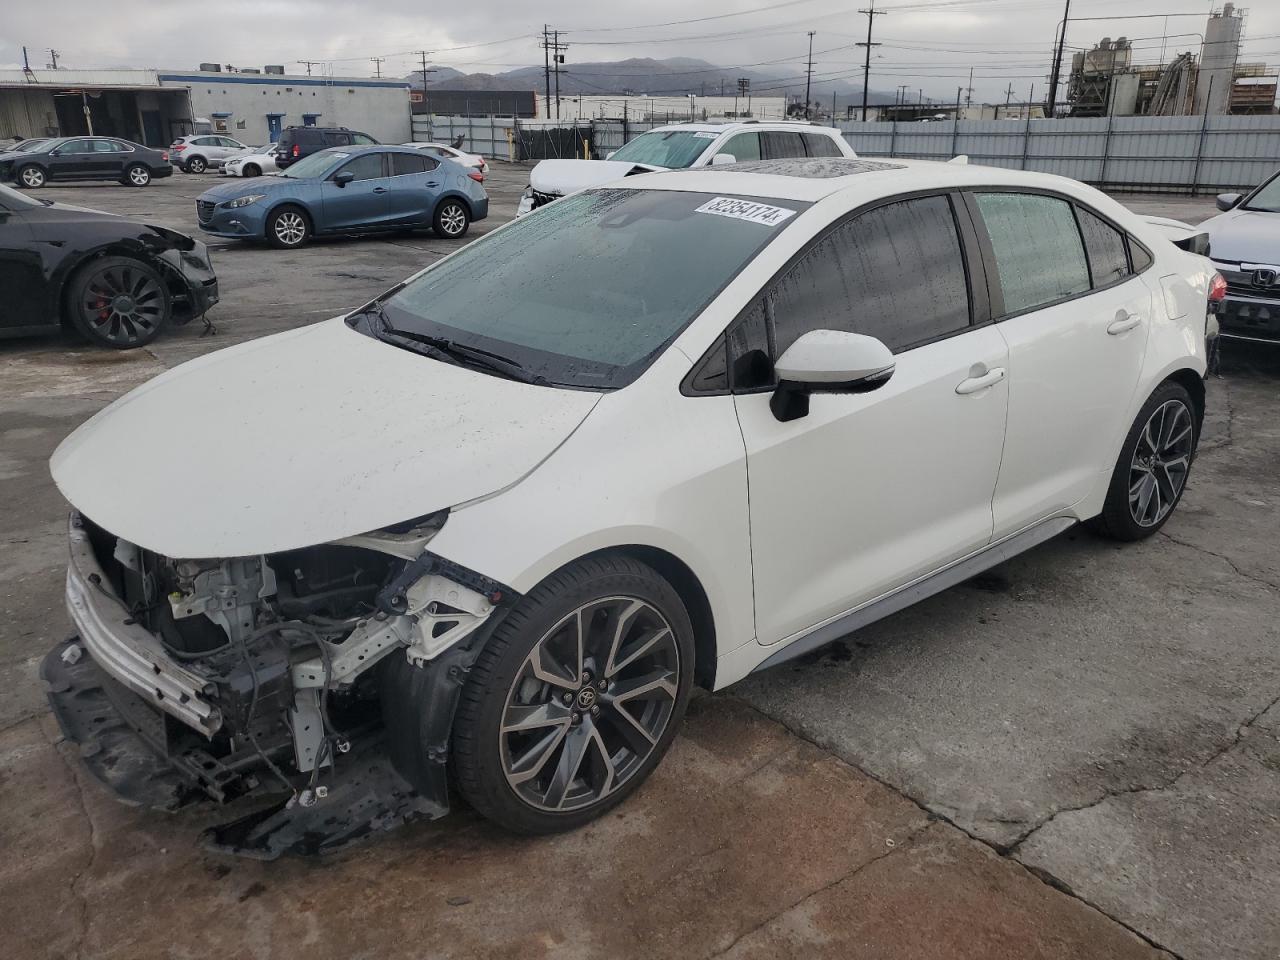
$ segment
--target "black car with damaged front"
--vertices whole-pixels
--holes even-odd
[[[0,320],[0,337],[45,333],[70,326],[93,343],[116,348],[133,348],[147,344],[168,327],[202,317],[219,299],[218,283],[205,243],[177,231],[97,211],[35,198],[0,185]]]

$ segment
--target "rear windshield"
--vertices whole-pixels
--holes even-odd
[[[432,267],[383,303],[386,319],[394,328],[454,341],[515,360],[531,374],[560,385],[599,389],[619,388],[632,381],[759,251],[779,235],[808,204],[771,199],[718,196],[712,193],[617,189],[591,190],[554,202],[475,242]]]
[[[654,165],[673,169],[689,167],[717,137],[716,133],[684,130],[662,132],[654,131],[643,134],[628,143],[611,156],[611,160]]]

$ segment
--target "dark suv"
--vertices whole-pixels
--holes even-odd
[[[363,133],[340,127],[292,126],[283,131],[277,145],[276,165],[282,169],[311,154],[330,147],[378,144],[377,140]]]

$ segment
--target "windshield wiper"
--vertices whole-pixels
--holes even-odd
[[[397,328],[390,322],[380,301],[373,301],[362,312],[377,319],[377,336],[381,339],[394,338],[412,343],[422,348],[419,352],[434,359],[455,364],[465,362],[470,365],[483,368],[520,382],[538,385],[547,385],[551,382],[541,375],[532,373],[515,360],[490,351],[445,338]]]

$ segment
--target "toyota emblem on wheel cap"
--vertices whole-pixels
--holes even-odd
[[[1258,269],[1253,271],[1251,279],[1252,285],[1257,288],[1269,288],[1276,284],[1277,276],[1277,271],[1273,269]]]

